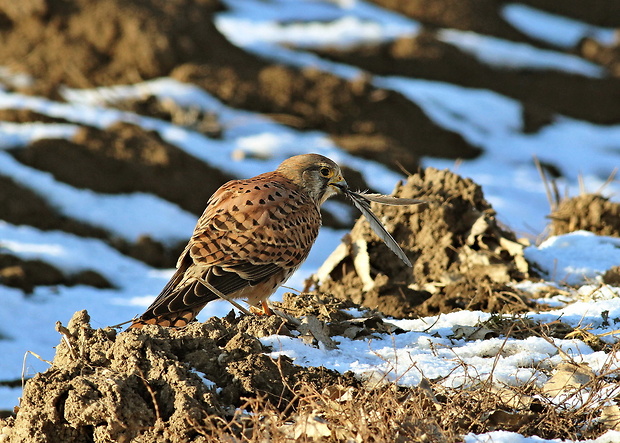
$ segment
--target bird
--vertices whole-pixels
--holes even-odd
[[[182,327],[190,323],[209,302],[222,298],[231,300],[243,299],[260,313],[271,314],[266,300],[304,263],[317,237],[321,223],[320,207],[330,197],[349,188],[340,167],[327,157],[317,154],[302,154],[285,159],[275,170],[248,179],[232,180],[224,184],[209,198],[205,210],[198,220],[190,240],[178,259],[175,273],[152,303],[140,317],[134,319],[128,329],[140,328],[149,324],[173,327]]]

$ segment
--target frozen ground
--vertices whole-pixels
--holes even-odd
[[[376,86],[397,90],[419,105],[437,124],[456,132],[486,152],[479,159],[459,162],[425,158],[424,165],[451,169],[480,183],[503,222],[521,235],[534,239],[543,234],[548,205],[533,157],[557,166],[564,176],[559,186],[575,196],[579,191],[579,176],[590,192],[599,189],[620,160],[620,126],[602,126],[557,115],[555,121],[536,134],[523,134],[520,102],[492,92],[409,78],[373,77]],[[401,176],[376,163],[350,156],[322,133],[296,131],[249,112],[230,109],[198,88],[166,78],[130,86],[81,91],[65,90],[66,103],[0,91],[0,108],[25,108],[78,123],[104,127],[118,120],[127,121],[158,132],[163,138],[208,163],[240,178],[271,170],[285,158],[312,150],[361,170],[370,186],[388,194]],[[30,350],[50,360],[60,336],[53,330],[56,320],[66,323],[76,310],[88,309],[94,327],[114,325],[141,313],[166,282],[172,271],[159,271],[124,256],[100,241],[0,222],[0,251],[51,262],[68,273],[92,268],[110,280],[117,288],[104,290],[87,287],[39,287],[28,297],[18,290],[0,286],[3,306],[0,312],[0,380],[16,380],[47,368],[46,363],[26,354]],[[288,337],[274,336],[263,339],[278,354],[287,354],[303,365],[315,365],[362,374],[375,373],[403,384],[417,384],[422,377],[448,376],[444,383],[457,387],[470,379],[464,368],[475,367],[480,375],[511,385],[532,381],[543,384],[547,377],[534,367],[558,365],[566,354],[598,371],[609,362],[617,367],[617,356],[594,351],[579,340],[558,340],[553,344],[539,338],[466,341],[453,338],[456,328],[475,324],[490,314],[465,311],[433,318],[393,321],[409,333],[365,342],[342,339],[338,350],[315,349]],[[363,2],[308,2],[308,8],[298,8],[292,1],[260,2],[227,0],[231,11],[220,14],[217,26],[238,45],[272,59],[302,66],[314,66],[349,78],[358,74],[360,69],[324,61],[302,49],[385,40],[418,32],[418,23]],[[62,124],[0,124],[0,172],[45,197],[63,214],[101,227],[131,241],[144,233],[166,243],[189,237],[195,221],[193,216],[161,198],[146,194],[108,195],[77,189],[55,180],[51,175],[18,163],[2,149],[19,147],[43,137],[71,137],[77,126]],[[559,318],[571,325],[589,325],[595,334],[615,331],[619,326],[604,319],[620,318],[620,289],[599,285],[598,276],[612,265],[620,263],[620,240],[575,233],[548,240],[525,251],[528,259],[537,262],[554,284],[582,285],[569,300],[557,301],[557,311],[529,315],[534,319],[549,321]],[[441,39],[457,44],[486,63],[536,69],[556,69],[587,76],[604,76],[600,68],[578,58],[470,33],[443,29]],[[109,97],[141,96],[149,93],[218,113],[221,123],[235,122],[222,140],[213,140],[172,124],[104,107]],[[607,40],[608,32],[517,5],[506,5],[504,15],[533,36],[563,47],[587,31]],[[323,229],[308,261],[287,285],[298,288],[329,254],[344,232]],[[483,435],[468,435],[466,442],[546,442],[500,431]],[[1,387],[0,409],[12,409],[22,390]],[[223,303],[212,303],[199,316],[224,315],[231,308]],[[619,195],[618,181],[608,184],[604,193]],[[608,433],[596,442],[617,441],[618,434]],[[257,154],[236,162],[234,152]],[[496,361],[495,355],[500,346],[511,351]],[[281,47],[282,43],[292,44],[296,49]],[[246,33],[233,33],[241,25]]]

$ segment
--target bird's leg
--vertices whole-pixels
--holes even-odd
[[[195,278],[208,289],[216,295],[222,299],[227,301],[246,315],[252,314],[246,309],[238,303],[218,290],[205,280],[199,276]]]
[[[264,314],[268,316],[274,315],[270,308],[266,300],[265,300],[261,302]]]

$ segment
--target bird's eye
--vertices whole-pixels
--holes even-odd
[[[321,167],[319,171],[322,176],[328,178],[332,176],[333,174],[332,170],[326,167]]]

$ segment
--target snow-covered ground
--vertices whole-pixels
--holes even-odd
[[[493,92],[418,79],[374,76],[372,80],[377,87],[397,90],[421,107],[439,125],[456,132],[486,152],[479,159],[457,162],[425,157],[423,165],[451,169],[482,184],[486,197],[498,212],[500,220],[520,234],[535,238],[543,233],[549,206],[533,158],[558,166],[564,177],[558,187],[578,195],[580,177],[588,191],[597,191],[620,162],[620,126],[602,126],[557,115],[552,123],[535,134],[522,133],[521,103]],[[361,171],[372,188],[388,194],[401,176],[379,164],[350,156],[320,132],[300,132],[249,112],[232,109],[196,87],[165,78],[129,86],[80,91],[65,90],[65,103],[7,92],[0,87],[0,108],[25,108],[73,122],[105,127],[120,119],[158,132],[164,139],[208,163],[238,177],[249,177],[275,168],[285,157],[315,151]],[[28,259],[42,258],[69,273],[85,269],[98,271],[116,286],[114,290],[88,287],[39,287],[27,297],[19,290],[1,286],[0,333],[0,380],[15,380],[46,369],[48,365],[25,352],[32,351],[49,361],[60,338],[53,328],[58,319],[65,324],[76,310],[88,309],[94,327],[114,325],[141,313],[165,283],[173,270],[160,271],[127,257],[98,240],[8,224],[0,220],[0,251]],[[273,336],[261,340],[273,347],[273,355],[287,354],[303,365],[315,365],[362,374],[375,373],[403,384],[416,384],[422,378],[446,377],[444,384],[457,387],[471,379],[467,367],[511,386],[530,381],[541,384],[547,380],[540,367],[554,368],[567,355],[597,371],[610,363],[617,367],[616,356],[594,351],[580,340],[502,339],[469,341],[452,337],[459,326],[471,326],[489,317],[487,313],[464,311],[433,318],[393,321],[408,333],[365,342],[341,338],[338,350],[315,349],[289,337]],[[362,72],[357,68],[322,60],[302,49],[383,41],[418,32],[419,23],[361,1],[335,2],[307,1],[302,9],[298,0],[258,1],[226,0],[230,10],[220,14],[216,25],[236,44],[267,58],[299,66],[312,66],[350,79]],[[103,228],[130,241],[145,233],[167,244],[189,237],[196,217],[158,197],[142,193],[108,195],[76,188],[55,180],[53,176],[16,162],[4,149],[21,147],[38,138],[73,136],[76,124],[19,124],[0,122],[0,173],[43,196],[63,214]],[[553,284],[583,285],[570,300],[557,301],[557,311],[529,315],[532,319],[550,321],[560,318],[569,325],[588,325],[596,335],[617,330],[619,326],[604,319],[620,318],[620,289],[599,285],[599,274],[620,261],[620,240],[580,232],[550,239],[525,251],[528,259],[538,263]],[[520,68],[561,70],[585,76],[604,76],[602,69],[579,58],[485,36],[446,29],[438,33],[441,39],[475,55],[483,63]],[[216,113],[227,130],[219,141],[169,123],[104,107],[107,99],[151,94]],[[514,24],[524,23],[523,31],[562,47],[574,44],[566,35],[593,34],[604,41],[610,38],[607,31],[517,5],[506,5],[502,14]],[[304,279],[317,269],[345,232],[324,228],[306,263],[286,285],[301,289]],[[547,441],[503,432],[467,436],[466,442],[538,442]],[[0,387],[0,409],[12,409],[22,389]],[[227,313],[231,306],[219,301],[204,309],[198,319]],[[616,181],[605,187],[604,194],[620,194],[620,184]],[[596,442],[617,441],[611,432]],[[503,356],[495,358],[501,346]],[[604,338],[614,342],[613,334]]]
[[[612,44],[615,39],[615,29],[596,26],[570,18],[562,17],[525,5],[508,3],[504,5],[501,12],[505,20],[517,29],[535,39],[563,48],[573,48],[584,38],[593,38],[606,45]]]

